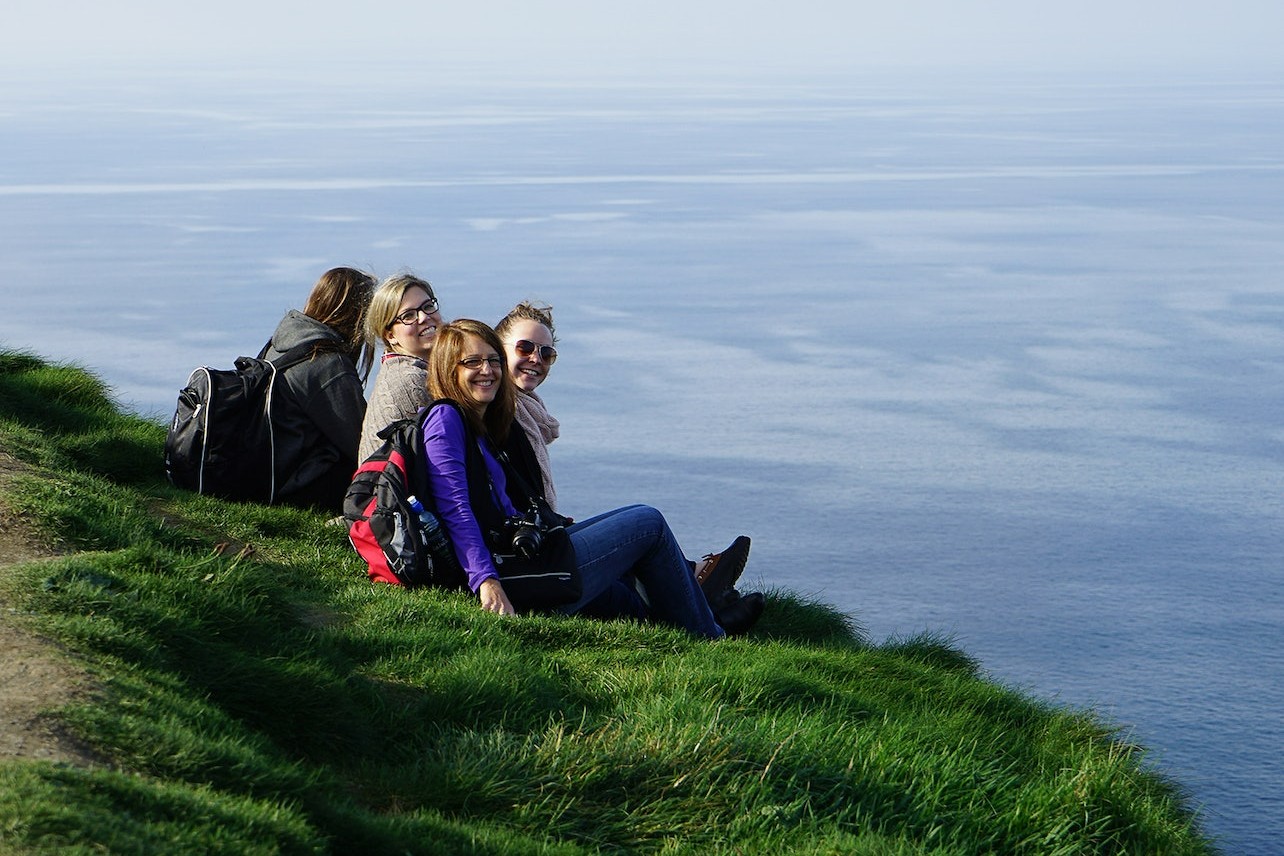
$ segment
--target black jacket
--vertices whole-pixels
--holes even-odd
[[[341,509],[343,496],[357,466],[357,451],[366,404],[363,387],[353,359],[345,350],[346,344],[334,329],[298,311],[290,310],[277,326],[265,355],[270,360],[303,343],[316,342],[316,350],[311,358],[286,369],[281,376],[298,406],[291,415],[278,420],[277,460],[281,485],[277,494],[281,501],[298,505],[312,505],[334,510]]]

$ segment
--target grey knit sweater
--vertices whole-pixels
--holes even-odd
[[[430,403],[426,382],[427,374],[425,362],[417,357],[388,352],[383,358],[366,409],[358,452],[358,461],[363,461],[382,444],[377,433],[397,420],[414,417],[420,408]]]

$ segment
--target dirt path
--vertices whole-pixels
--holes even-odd
[[[0,592],[0,762],[17,759],[38,759],[84,764],[91,763],[91,756],[74,739],[65,734],[42,712],[62,706],[88,690],[90,683],[84,672],[56,644],[34,632]],[[56,555],[4,501],[12,478],[26,467],[0,450],[0,577],[6,576],[15,564]]]

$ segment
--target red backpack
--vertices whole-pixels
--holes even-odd
[[[432,407],[420,411],[416,418],[396,421],[378,434],[383,444],[358,467],[344,500],[344,515],[349,525],[349,538],[355,550],[366,563],[371,581],[407,586],[465,587],[465,576],[453,552],[453,548],[434,514],[423,506],[430,505],[423,446],[423,423]]]

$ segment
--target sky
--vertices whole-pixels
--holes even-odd
[[[856,68],[1112,68],[1199,69],[1249,75],[1284,68],[1279,45],[1284,39],[1284,4],[1274,0],[880,0],[454,0],[257,0],[188,3],[171,0],[6,0],[0,28],[0,67],[11,77],[16,71],[115,64],[163,63],[292,64],[302,69],[346,68],[364,61],[465,61],[516,72],[575,71],[823,71]]]

